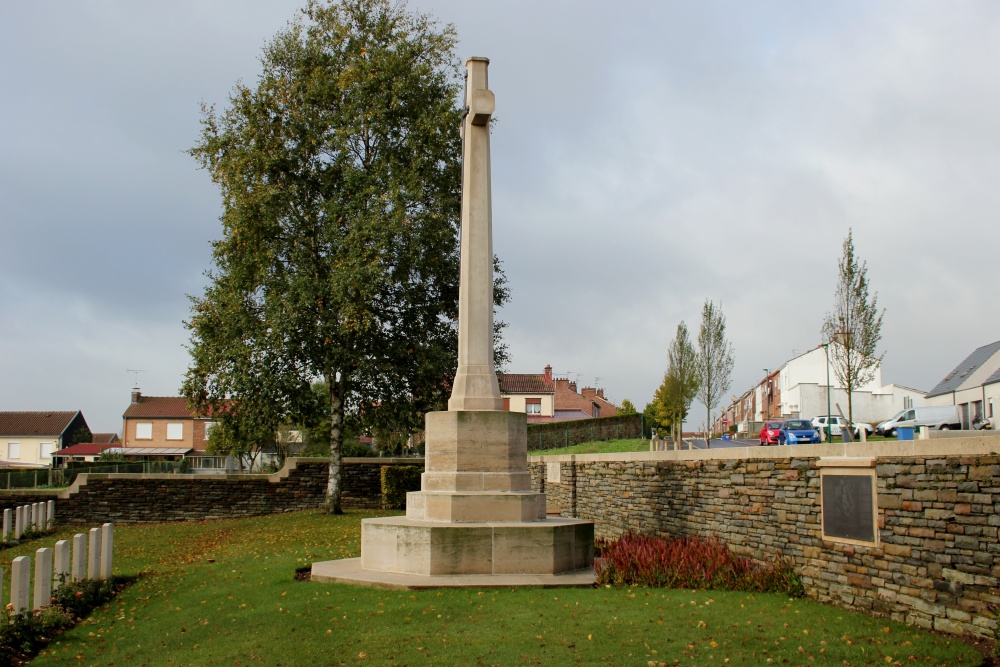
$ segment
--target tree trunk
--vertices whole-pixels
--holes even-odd
[[[327,512],[333,514],[343,514],[341,503],[341,491],[343,423],[344,411],[343,400],[340,394],[342,390],[342,384],[335,382],[336,374],[330,374],[326,379],[330,392],[330,418],[331,422],[329,475],[324,507]]]

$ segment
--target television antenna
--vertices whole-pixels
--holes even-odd
[[[126,368],[126,372],[133,374],[133,386],[139,386],[138,381],[138,374],[146,372],[148,371],[140,369],[136,369]]]

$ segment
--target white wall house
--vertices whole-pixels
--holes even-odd
[[[822,345],[787,361],[779,370],[780,384],[781,414],[783,418],[811,418],[827,414],[827,355]],[[922,391],[895,384],[883,385],[880,365],[875,368],[873,378],[867,383],[856,388],[851,395],[854,421],[859,422],[877,423],[891,417],[902,409],[925,404]],[[836,376],[831,356],[829,371],[829,403],[832,414],[840,414],[835,406],[839,405],[845,416],[849,413],[847,392]]]
[[[994,403],[1000,408],[1000,340],[976,349],[937,384],[927,395],[927,405],[959,405],[963,428],[968,429],[978,414],[990,419],[995,428],[997,424],[993,412]]]

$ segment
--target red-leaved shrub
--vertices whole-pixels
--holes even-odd
[[[778,558],[763,563],[733,554],[722,541],[715,538],[704,539],[693,537],[666,539],[629,533],[614,540],[598,540],[597,545],[601,555],[595,566],[598,584],[766,592],[778,592],[796,596],[803,595],[802,586],[790,563]]]

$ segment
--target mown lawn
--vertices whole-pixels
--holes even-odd
[[[780,595],[649,589],[477,589],[438,591],[385,591],[295,580],[295,570],[314,561],[358,555],[360,520],[373,512],[330,517],[314,511],[238,520],[116,527],[116,572],[143,576],[117,599],[53,643],[31,663],[38,666],[59,665],[585,665],[979,665],[980,655],[958,640],[930,635],[902,625]],[[57,537],[2,552],[9,582],[9,560],[75,532],[63,529]]]
[[[581,443],[575,446],[530,451],[529,456],[573,454],[608,453],[631,452],[638,451],[649,452],[649,439],[637,439],[627,439]]]

